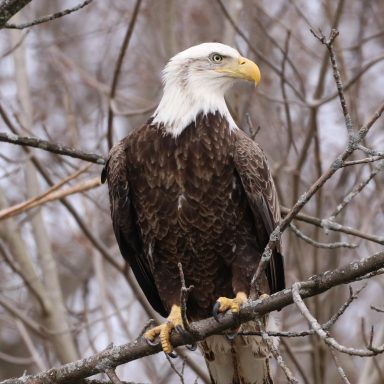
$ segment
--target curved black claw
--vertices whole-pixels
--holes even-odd
[[[191,351],[195,351],[197,348],[197,344],[195,343],[189,345],[185,345],[186,348]]]
[[[219,315],[220,302],[217,301],[214,305],[212,310],[212,314],[215,320],[219,323],[221,322],[218,315]]]
[[[235,332],[230,333],[226,333],[225,335],[229,341],[233,341],[237,336],[238,334],[238,330],[233,331]]]
[[[171,358],[174,359],[178,358],[178,355],[173,351],[171,352],[166,354]]]
[[[188,336],[188,332],[184,329],[182,325],[176,325],[175,328],[174,328],[176,332],[184,338],[187,336]]]
[[[160,343],[160,341],[154,342],[145,337],[144,338],[145,340],[148,345],[153,346],[158,346]]]
[[[189,338],[189,332],[184,329],[181,325],[177,325],[176,327],[175,325],[175,331],[181,336],[185,343]],[[189,345],[185,345],[186,348],[191,351],[195,351],[197,348],[197,344],[195,343]]]

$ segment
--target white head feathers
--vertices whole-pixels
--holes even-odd
[[[176,137],[193,121],[199,113],[219,112],[228,120],[230,129],[238,129],[230,114],[224,99],[224,94],[233,83],[234,77],[216,70],[222,64],[216,61],[220,59],[238,63],[241,57],[238,51],[228,46],[218,43],[203,43],[183,51],[171,58],[163,71],[164,94],[153,116],[153,123],[162,124],[168,133]]]

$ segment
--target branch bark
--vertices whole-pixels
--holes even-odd
[[[38,148],[46,151],[62,155],[80,159],[90,162],[102,165],[105,164],[105,158],[97,154],[89,153],[63,145],[59,144],[55,144],[50,142],[46,140],[35,137],[18,136],[18,135],[12,133],[0,132],[0,141],[20,145]]]
[[[33,0],[3,0],[0,4],[0,29],[4,27],[8,20],[17,13],[23,8],[31,2]]]
[[[34,375],[2,381],[0,384],[43,384],[49,381],[58,384],[64,383],[68,384],[105,371],[106,367],[113,368],[117,366],[161,351],[160,343],[154,347],[150,345],[141,337],[127,344],[106,349],[92,356]],[[220,324],[213,318],[205,319],[191,324],[193,336],[173,334],[170,340],[175,347],[200,341],[211,335],[216,334],[233,327],[238,327],[238,320],[242,323],[253,320],[273,311],[281,309],[293,303],[292,288],[278,292],[264,300],[250,301],[242,307],[238,315],[234,318],[233,314],[227,313],[222,316]],[[313,276],[307,280],[299,283],[299,291],[300,297],[305,298],[317,295],[339,285],[349,283],[362,278],[371,272],[376,271],[384,266],[384,250],[367,258],[353,262],[343,267]]]

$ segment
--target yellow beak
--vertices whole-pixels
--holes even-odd
[[[261,78],[259,67],[252,61],[246,58],[240,56],[237,62],[232,63],[228,66],[222,67],[216,69],[217,72],[224,73],[232,77],[246,80],[250,81],[254,81],[256,85],[260,82]]]

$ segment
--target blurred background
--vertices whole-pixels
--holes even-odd
[[[38,137],[106,156],[111,142],[115,143],[151,116],[161,96],[161,70],[172,55],[200,42],[215,41],[230,44],[261,67],[262,81],[257,89],[245,83],[238,84],[227,97],[230,109],[239,126],[254,137],[267,152],[282,206],[290,208],[346,146],[346,130],[326,47],[309,31],[321,29],[327,37],[333,26],[341,32],[335,43],[335,50],[355,130],[361,126],[384,100],[384,2],[380,0],[290,0],[249,0],[175,1],[94,0],[83,9],[61,18],[26,29],[1,29],[0,34],[0,131]],[[0,211],[43,193],[70,176],[62,190],[68,195],[0,221],[0,379],[38,372],[100,351],[111,343],[122,344],[136,338],[149,318],[154,316],[119,253],[110,222],[107,186],[99,186],[100,165],[87,166],[85,162],[34,149],[0,143]],[[335,222],[355,229],[365,236],[352,236],[298,221],[294,223],[300,231],[315,241],[326,243],[344,242],[356,244],[358,248],[342,247],[326,249],[311,245],[289,229],[284,236],[287,285],[382,250],[384,183],[379,163],[366,163],[342,168],[303,209],[304,213],[318,219],[328,219],[351,190],[369,178],[369,184],[336,216]],[[371,305],[383,308],[384,279],[379,276],[368,280],[366,288],[331,329],[331,335],[347,346],[363,347],[374,325],[376,346],[384,341],[384,314],[371,309]],[[317,337],[285,338],[281,343],[282,357],[301,383],[341,383],[330,352]],[[162,353],[120,366],[116,371],[122,380],[144,383],[178,383],[182,381]],[[339,361],[352,383],[371,384],[384,382],[384,356],[365,359],[338,354]],[[348,287],[340,286],[306,302],[320,323],[326,322],[348,298]],[[79,0],[34,0],[8,22],[20,24],[79,4]],[[183,351],[175,364],[185,383],[208,383],[204,362],[198,352]],[[283,330],[306,330],[309,326],[294,306],[289,306],[279,313]],[[382,151],[384,142],[383,122],[379,120],[363,144]],[[120,70],[116,70],[121,48],[130,25],[133,30]],[[283,373],[275,368],[278,382],[286,382]],[[137,17],[131,22],[135,7],[139,7]],[[360,281],[352,286],[357,289],[365,283]],[[367,157],[357,152],[353,159]],[[72,186],[78,193],[67,191]]]

